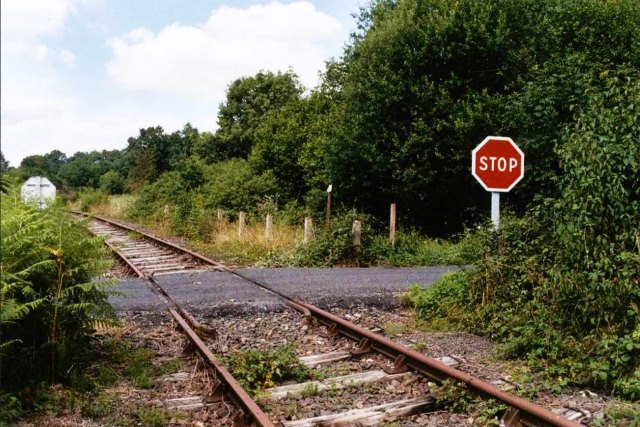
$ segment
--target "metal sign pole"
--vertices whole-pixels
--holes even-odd
[[[500,192],[491,192],[491,222],[492,220],[494,230],[498,230],[499,226],[500,214],[500,206],[499,208],[500,200]]]

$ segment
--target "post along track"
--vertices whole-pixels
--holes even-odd
[[[252,279],[232,270],[220,263],[175,244],[120,223],[94,215],[94,218],[102,223],[139,235],[159,246],[180,254],[188,255],[200,263],[219,271],[224,271],[280,297],[292,308],[303,314],[309,322],[314,320],[328,328],[329,335],[337,336],[341,335],[359,344],[356,353],[362,354],[373,351],[381,354],[394,361],[390,372],[397,373],[415,371],[439,383],[448,380],[453,380],[465,384],[470,391],[484,398],[493,398],[507,405],[508,409],[504,419],[506,426],[552,426],[573,427],[581,425],[512,394],[500,390],[493,385],[408,348],[385,337],[370,331],[303,301],[292,298],[262,282]],[[267,416],[239,385],[200,339],[194,329],[204,333],[211,333],[175,302],[154,279],[153,275],[172,270],[162,269],[159,273],[148,269],[144,270],[131,259],[127,257],[127,253],[110,244],[110,246],[122,260],[133,269],[139,277],[148,279],[156,291],[161,294],[170,307],[169,311],[205,359],[218,372],[223,386],[239,407],[243,409],[247,418],[261,426],[269,426],[273,425]],[[98,226],[95,234],[105,234]],[[177,270],[183,270],[189,267],[177,265]]]

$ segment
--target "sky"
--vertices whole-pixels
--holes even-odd
[[[246,0],[1,0],[0,143],[3,154],[12,166],[18,166],[24,157],[35,154],[45,154],[57,148],[71,157],[74,152],[125,148],[129,137],[138,135],[140,128],[160,125],[168,132],[179,130],[188,122],[202,131],[215,131],[218,106],[225,98],[226,87],[238,77],[254,75],[259,71],[294,71],[306,88],[314,88],[326,60],[339,58],[355,24],[351,14],[367,1],[363,0],[268,1]]]

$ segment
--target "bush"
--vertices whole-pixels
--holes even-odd
[[[463,319],[465,311],[469,298],[469,290],[467,273],[459,272],[445,274],[429,287],[424,288],[416,284],[411,286],[402,296],[402,300],[403,304],[414,308],[420,318],[432,322],[445,319],[448,322],[460,323]]]
[[[332,220],[330,227],[315,225],[315,237],[307,244],[299,242],[294,250],[289,264],[303,267],[320,266],[364,266],[374,264],[385,252],[389,243],[376,238],[371,227],[371,218],[355,211],[351,211],[335,216]],[[357,247],[354,243],[353,228],[353,222],[357,219],[362,223],[361,234],[361,246]]]
[[[479,259],[482,254],[482,242],[473,234],[467,231],[459,238],[452,241],[426,238],[415,231],[397,233],[395,249],[388,247],[387,260],[391,265],[398,266],[466,265],[471,264]]]
[[[99,180],[100,188],[103,192],[110,195],[115,194],[122,194],[124,190],[125,184],[124,178],[116,171],[110,170],[102,175]]]
[[[576,112],[575,124],[566,129],[558,152],[564,174],[559,181],[559,196],[542,204],[521,219],[504,218],[497,233],[487,226],[477,233],[487,251],[469,277],[469,293],[450,305],[455,308],[458,304],[467,312],[466,325],[474,331],[490,335],[500,343],[505,354],[525,357],[552,377],[574,384],[595,386],[634,399],[640,398],[640,290],[640,264],[638,219],[640,215],[640,139],[640,77],[637,70],[620,69],[604,72],[592,85],[585,108]],[[436,289],[429,293],[410,296],[419,313],[426,317],[443,314]]]
[[[95,206],[104,205],[108,204],[109,200],[108,195],[100,190],[90,188],[86,188],[81,191],[78,195],[78,199],[80,204],[80,210],[84,212],[88,212],[91,208]]]
[[[0,311],[0,375],[3,391],[19,393],[47,381],[67,380],[67,374],[89,349],[94,324],[99,321],[108,321],[115,316],[107,301],[109,283],[93,281],[108,265],[109,256],[100,238],[89,237],[85,229],[76,223],[67,213],[57,206],[42,210],[20,202],[18,197],[2,195]]]

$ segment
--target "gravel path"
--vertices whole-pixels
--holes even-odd
[[[355,304],[365,304],[380,307],[391,307],[397,305],[393,296],[415,283],[428,287],[445,272],[455,271],[458,267],[427,267],[394,269],[378,268],[349,268],[331,269],[309,268],[257,269],[238,269],[239,274],[267,284],[276,290],[323,307],[349,307]],[[276,296],[230,273],[209,271],[157,276],[157,280],[176,300],[194,313],[204,317],[216,317],[231,314],[278,311],[283,307],[282,301]],[[110,301],[119,312],[150,312],[160,314],[164,311],[164,305],[149,289],[144,280],[132,278],[122,279],[116,288],[125,295],[111,297]]]

